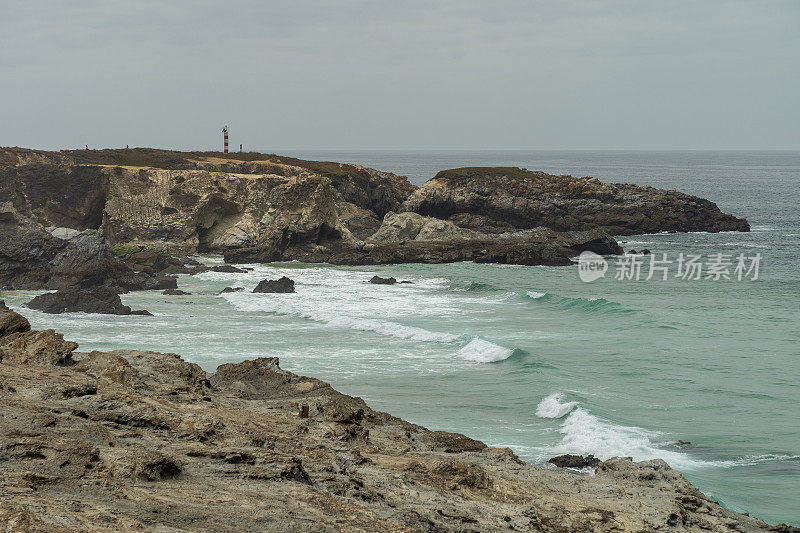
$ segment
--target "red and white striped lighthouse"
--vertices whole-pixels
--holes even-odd
[[[228,126],[226,125],[223,129],[222,131],[224,135],[224,152],[226,155],[229,151],[228,146]]]

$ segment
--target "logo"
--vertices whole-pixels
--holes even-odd
[[[605,273],[608,269],[608,263],[602,256],[590,251],[584,251],[579,255],[578,262],[578,271],[580,279],[584,282],[589,283],[605,276]]]

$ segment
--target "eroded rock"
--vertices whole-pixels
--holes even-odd
[[[283,275],[279,280],[263,280],[254,288],[252,292],[257,293],[295,293],[294,281]]]

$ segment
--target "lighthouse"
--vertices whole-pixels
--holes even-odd
[[[222,129],[224,140],[224,152],[226,155],[229,151],[228,146],[228,127],[227,125]]]

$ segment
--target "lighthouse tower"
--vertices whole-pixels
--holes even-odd
[[[226,155],[229,151],[228,146],[228,126],[226,125],[222,130],[224,138],[224,152]]]

